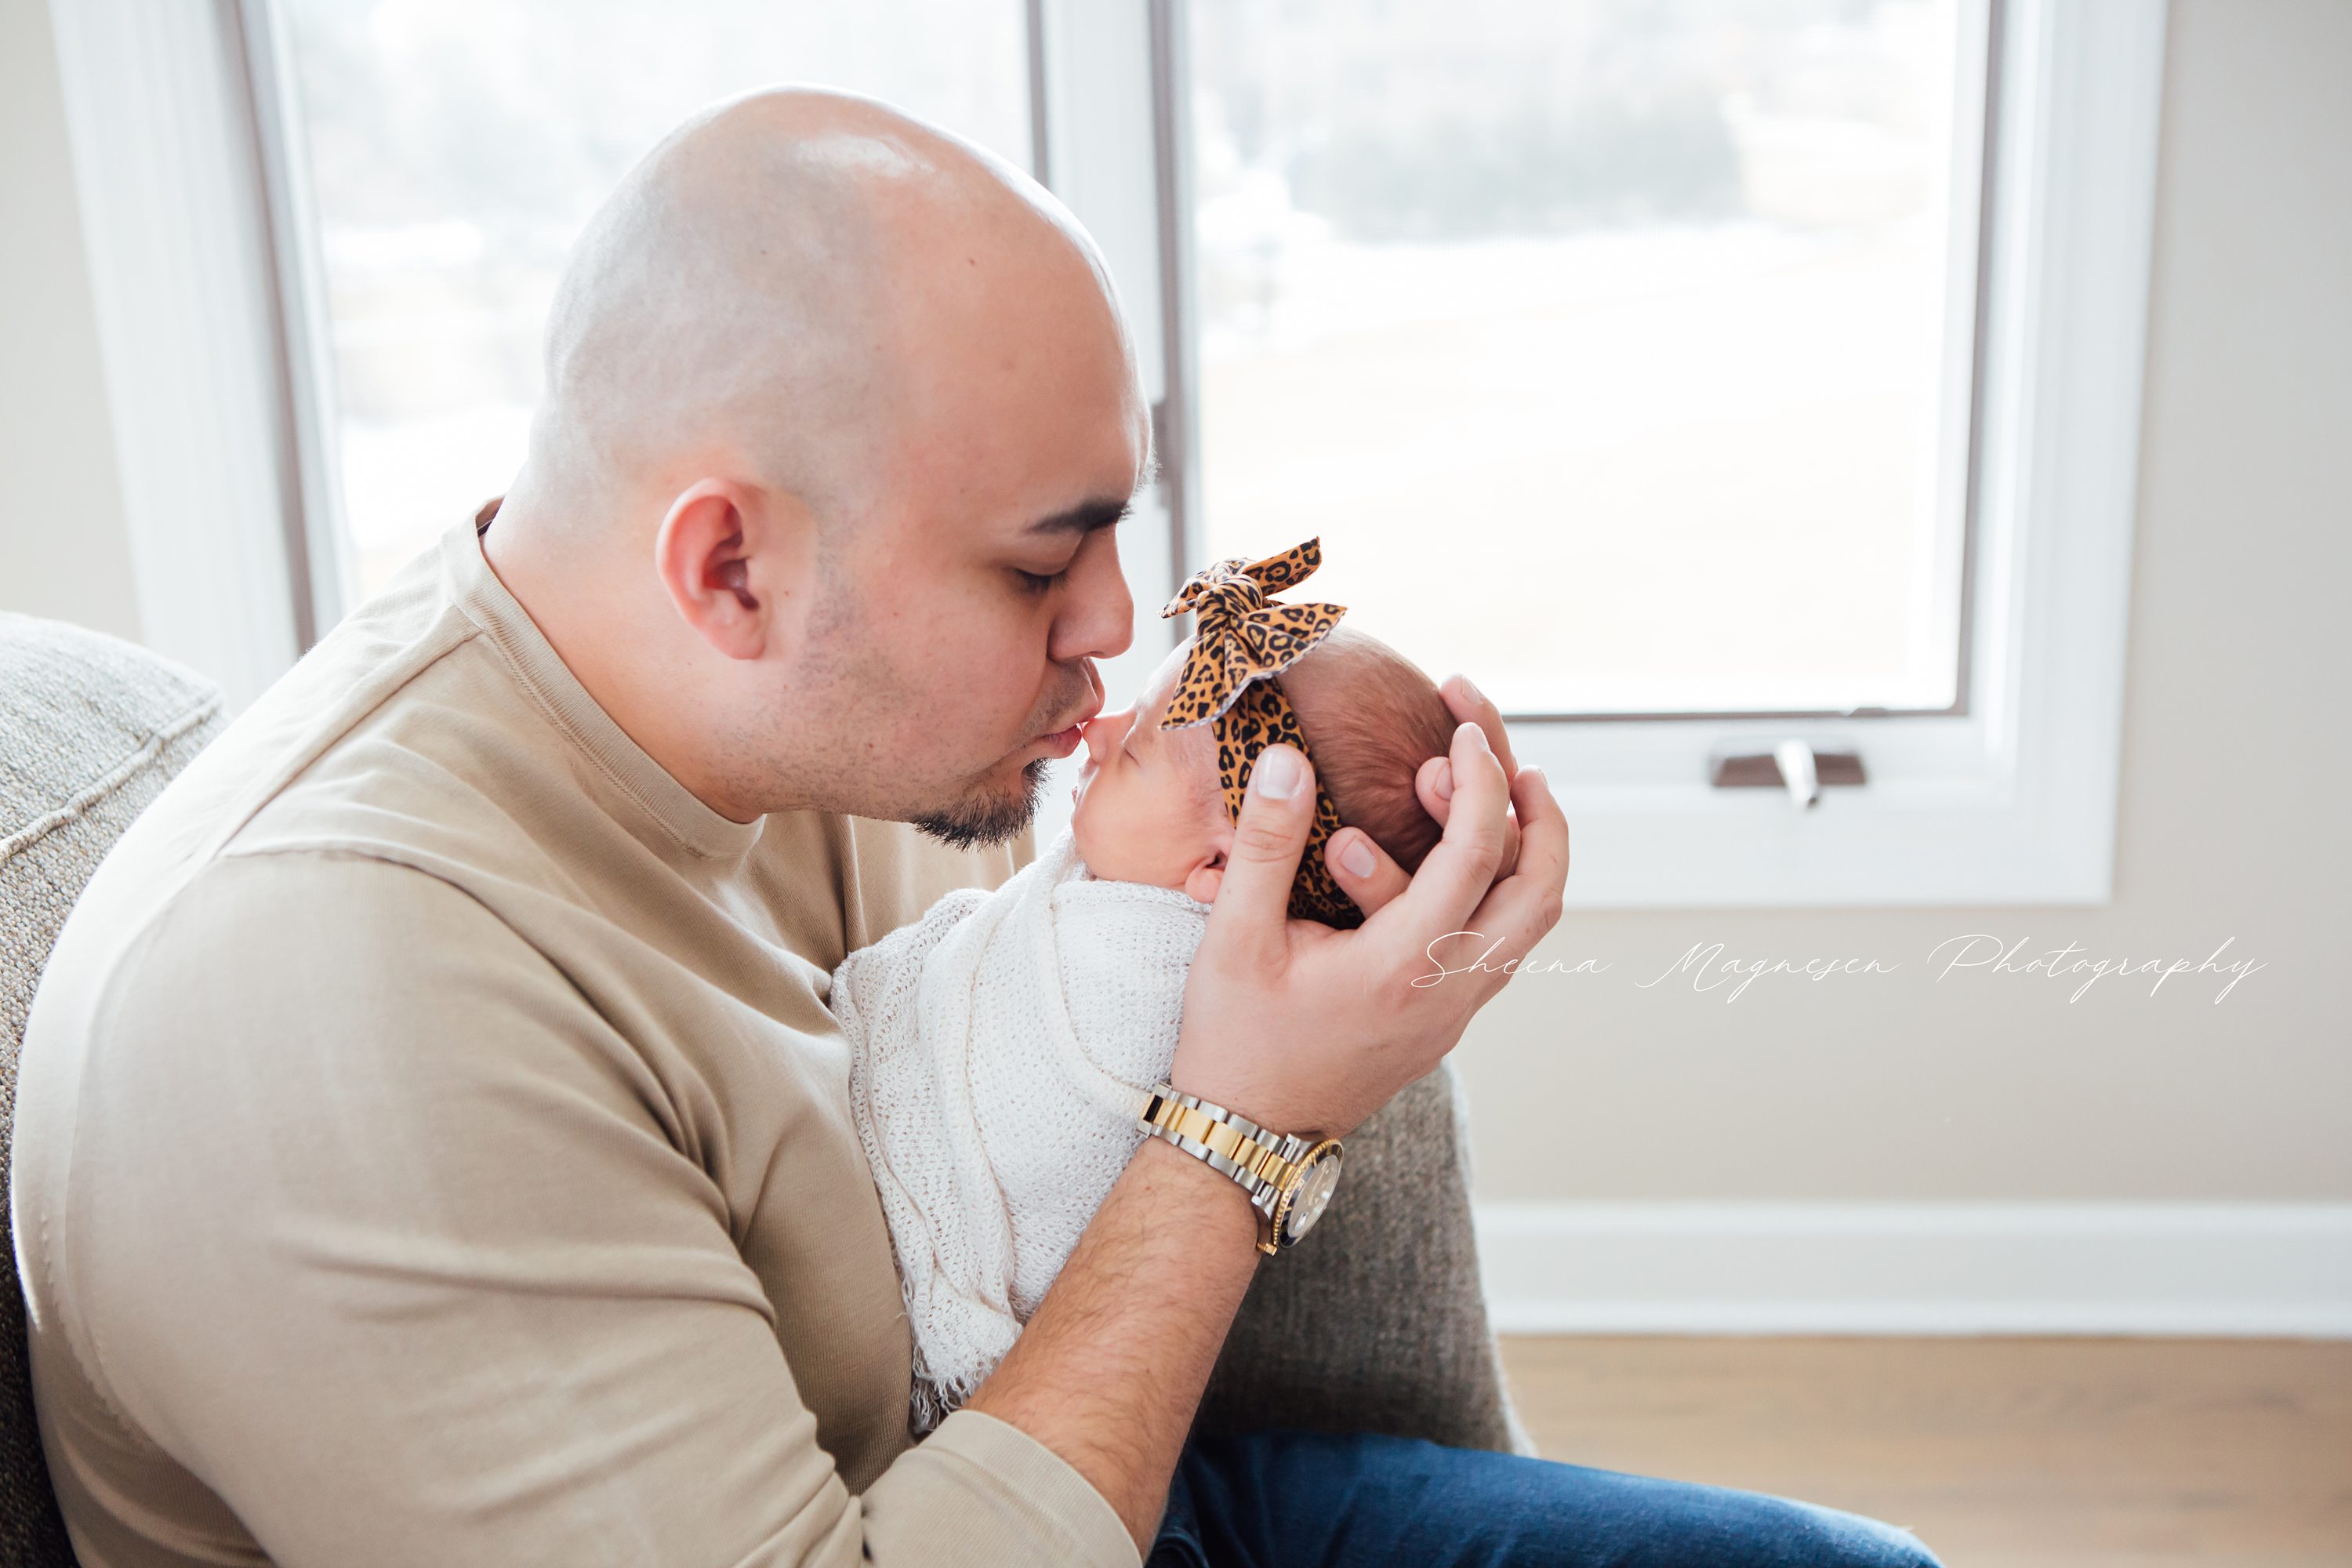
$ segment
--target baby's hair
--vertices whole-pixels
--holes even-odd
[[[1415,775],[1427,758],[1449,754],[1456,722],[1433,681],[1408,659],[1377,638],[1342,624],[1279,679],[1297,712],[1319,780],[1346,824],[1363,830],[1408,872],[1415,871],[1442,836],[1441,826],[1423,810],[1415,793]]]

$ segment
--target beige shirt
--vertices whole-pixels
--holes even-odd
[[[898,826],[807,812],[736,825],[693,797],[595,705],[489,569],[469,521],[325,640],[173,784],[103,865],[63,934],[33,1011],[19,1081],[12,1216],[31,1313],[35,1391],[53,1480],[85,1568],[215,1564],[1137,1564],[1139,1555],[1111,1506],[1068,1464],[1013,1426],[969,1409],[909,1446],[909,1333],[880,1203],[852,1126],[845,1044],[825,1004],[833,967],[955,886],[1000,882],[1014,854],[958,855]]]

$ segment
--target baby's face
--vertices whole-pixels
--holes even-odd
[[[1075,791],[1076,805],[1072,825],[1077,853],[1096,878],[1180,889],[1202,902],[1212,902],[1234,837],[1219,780],[1213,723],[1165,731],[1159,727],[1191,645],[1179,645],[1148,681],[1136,702],[1122,710],[1102,713],[1081,730],[1087,753]]]

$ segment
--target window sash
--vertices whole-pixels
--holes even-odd
[[[1968,715],[1971,694],[1971,618],[1976,604],[1969,572],[1975,542],[1977,447],[1990,226],[1982,220],[1996,150],[2000,49],[2005,0],[1958,0],[1950,166],[1948,171],[1943,340],[1938,363],[1938,432],[1931,515],[1913,522],[1931,534],[1927,551],[1955,580],[1957,605],[1947,615],[1945,595],[1935,595],[1933,642],[1954,654],[1953,698],[1939,707],[1704,708],[1643,710],[1510,710],[1505,716],[1513,725],[1727,722],[1754,719],[1783,721]],[[1206,563],[1198,498],[1202,495],[1196,283],[1199,260],[1192,231],[1192,135],[1185,107],[1192,101],[1186,0],[1153,0],[1150,6],[1163,355],[1171,374],[1154,421],[1170,479],[1167,489],[1178,574]]]

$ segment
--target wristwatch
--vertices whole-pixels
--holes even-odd
[[[1225,1108],[1176,1089],[1163,1080],[1156,1086],[1138,1123],[1145,1132],[1171,1143],[1234,1180],[1248,1193],[1259,1217],[1258,1250],[1269,1255],[1297,1243],[1327,1210],[1340,1173],[1342,1146],[1339,1140],[1276,1133]]]

